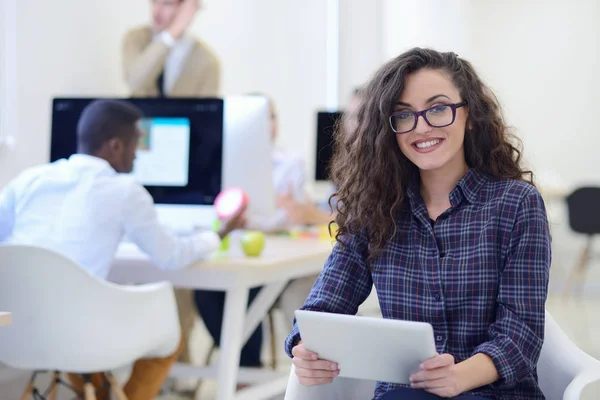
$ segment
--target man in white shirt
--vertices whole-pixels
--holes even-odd
[[[231,231],[244,225],[243,211],[224,223],[219,233],[203,232],[186,238],[173,236],[159,224],[151,195],[131,175],[140,131],[138,123],[142,115],[141,111],[129,103],[111,100],[100,100],[92,103],[83,111],[77,127],[78,153],[68,158],[26,170],[8,184],[0,194],[0,242],[27,244],[49,248],[69,257],[96,276],[103,279],[107,277],[119,243],[125,235],[147,253],[158,267],[164,269],[180,269],[216,250],[222,238]],[[147,400],[155,397],[179,351],[167,358],[136,361],[131,378],[124,389],[129,400]],[[82,389],[83,383],[79,377],[71,376],[75,388]],[[94,384],[101,389],[103,379],[98,376],[93,377]]]

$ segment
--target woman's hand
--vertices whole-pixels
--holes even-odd
[[[442,354],[434,357],[423,362],[420,367],[420,371],[410,376],[411,387],[417,389],[423,389],[438,396],[446,398],[451,398],[460,395],[463,391],[459,374],[456,368],[454,357],[449,354]]]
[[[334,378],[338,376],[339,372],[337,364],[324,360],[318,359],[318,355],[315,353],[307,350],[300,341],[292,350],[293,359],[292,361],[295,366],[295,371],[301,384],[307,386],[326,384],[332,382]]]

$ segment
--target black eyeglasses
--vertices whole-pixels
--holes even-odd
[[[456,115],[456,109],[467,105],[466,101],[465,101],[453,104],[439,104],[428,109],[416,112],[409,110],[404,110],[392,113],[389,118],[389,122],[392,129],[396,134],[401,134],[409,132],[416,128],[419,116],[422,116],[426,123],[431,127],[438,128],[448,126],[454,123]]]

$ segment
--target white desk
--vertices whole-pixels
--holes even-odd
[[[12,322],[12,313],[8,312],[0,312],[0,327],[10,325]]]
[[[226,292],[226,298],[222,330],[220,359],[217,367],[198,367],[176,364],[172,370],[171,376],[205,378],[210,377],[217,378],[217,400],[244,399],[267,399],[284,392],[287,384],[288,374],[275,373],[271,371],[240,368],[239,363],[241,348],[265,316],[289,281],[296,278],[314,275],[319,273],[332,248],[332,242],[313,239],[290,239],[282,237],[268,237],[263,255],[256,258],[247,258],[241,251],[238,241],[231,237],[231,249],[227,255],[217,255],[208,260],[198,262],[186,269],[175,271],[162,271],[152,265],[148,257],[131,244],[122,245],[118,252],[109,280],[119,283],[146,283],[167,280],[178,288],[221,290]],[[247,306],[249,289],[258,286],[264,286],[248,310]],[[236,393],[236,384],[239,378],[239,382],[262,383]]]

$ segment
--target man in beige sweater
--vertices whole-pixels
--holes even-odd
[[[199,7],[199,0],[152,0],[152,26],[144,26],[133,29],[126,34],[123,41],[122,56],[125,79],[132,97],[215,97],[219,95],[220,77],[220,67],[218,58],[203,42],[191,36],[188,31]]]

